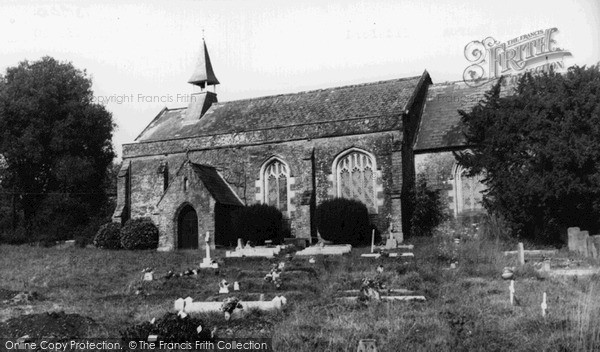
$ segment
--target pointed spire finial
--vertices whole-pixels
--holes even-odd
[[[202,48],[197,65],[191,77],[187,82],[198,86],[200,86],[203,90],[206,85],[213,85],[220,84],[214,73],[210,60],[206,44],[203,37],[203,44]]]

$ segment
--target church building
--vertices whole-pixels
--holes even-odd
[[[335,197],[358,199],[367,206],[372,223],[383,233],[408,231],[406,198],[415,181],[415,154],[455,150],[466,147],[456,130],[459,120],[455,104],[449,109],[440,108],[429,94],[437,91],[427,71],[420,75],[376,82],[225,102],[219,102],[216,93],[209,91],[209,86],[219,85],[205,43],[200,60],[188,83],[198,87],[188,106],[183,108],[164,108],[139,135],[133,143],[123,145],[123,163],[118,175],[118,204],[112,220],[123,223],[130,218],[151,217],[160,230],[159,250],[203,247],[203,234],[210,231],[212,245],[232,245],[237,240],[228,237],[229,214],[240,206],[262,203],[273,205],[281,211],[293,238],[317,238],[314,220],[316,206],[324,200]],[[434,110],[427,111],[428,99]]]

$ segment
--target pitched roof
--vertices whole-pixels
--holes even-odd
[[[462,81],[456,82],[449,82],[431,85],[428,90],[415,146],[415,152],[420,152],[450,150],[462,148],[466,147],[466,142],[461,129],[461,118],[457,110],[469,111],[484,98],[484,94],[492,88],[496,82],[495,80],[473,88]],[[507,91],[508,87],[503,87],[503,92]]]
[[[229,205],[237,205],[242,206],[243,204],[239,198],[234,192],[234,191],[214,167],[200,164],[190,163],[191,167],[199,177],[213,198],[218,203]]]
[[[406,78],[303,92],[218,103],[214,103],[200,119],[186,119],[186,108],[174,109],[163,109],[135,141],[142,142],[194,137],[291,126],[332,121],[338,121],[352,118],[402,115],[422,76]]]

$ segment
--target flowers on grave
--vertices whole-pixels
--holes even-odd
[[[359,292],[358,301],[364,302],[374,300],[380,300],[380,290],[385,289],[385,285],[378,276],[373,278],[366,278],[363,280],[361,288]]]
[[[228,320],[230,319],[231,315],[235,309],[243,309],[243,307],[240,301],[237,297],[233,296],[234,297],[229,297],[225,299],[224,300],[220,310],[224,312],[225,319]]]
[[[383,273],[384,269],[383,265],[379,265],[376,270],[378,274],[379,273]]]
[[[510,267],[505,267],[501,276],[504,280],[513,280],[514,276],[514,269]]]
[[[165,274],[164,278],[168,280],[169,279],[173,277],[174,276],[174,272],[171,270],[166,273],[168,274]]]
[[[380,256],[385,258],[389,257],[389,252],[384,249],[385,248],[381,248],[378,250],[378,254],[382,255]]]
[[[272,282],[277,289],[281,288],[282,281],[280,277],[280,275],[282,271],[277,264],[273,264],[270,272],[265,276],[264,280],[267,282]]]

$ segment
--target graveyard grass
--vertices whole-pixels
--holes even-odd
[[[355,351],[360,339],[375,339],[380,351],[588,351],[600,349],[600,289],[597,276],[586,278],[548,279],[538,274],[530,263],[516,269],[515,289],[519,305],[509,305],[508,283],[500,278],[503,267],[516,265],[516,257],[504,257],[502,251],[516,248],[515,242],[503,240],[492,225],[477,237],[464,236],[457,253],[458,269],[449,271],[448,252],[450,227],[445,226],[435,238],[413,239],[415,259],[384,258],[375,260],[359,257],[370,248],[359,248],[344,256],[317,257],[317,264],[308,264],[308,257],[296,257],[287,263],[286,270],[295,269],[292,273],[282,273],[283,288],[279,291],[263,280],[271,264],[280,260],[258,259],[226,259],[216,275],[213,270],[203,271],[199,275],[165,280],[160,278],[169,270],[182,271],[197,266],[204,253],[188,251],[163,253],[152,251],[116,251],[74,248],[64,249],[0,245],[0,289],[37,292],[42,297],[24,305],[0,303],[0,322],[24,314],[60,311],[91,317],[96,323],[85,337],[118,337],[126,327],[156,318],[172,310],[174,299],[190,296],[196,300],[222,300],[217,294],[219,281],[223,278],[241,283],[242,291],[236,294],[243,300],[258,300],[259,293],[264,293],[267,300],[283,293],[289,304],[280,312],[248,312],[245,317],[225,321],[221,313],[199,315],[207,325],[217,327],[217,337],[272,337],[276,351]],[[403,288],[413,290],[427,298],[426,302],[389,302],[362,304],[341,303],[334,299],[342,290],[359,289],[363,278],[376,275],[377,264],[382,264],[385,270],[382,276],[388,288]],[[156,281],[141,282],[141,270],[146,267],[155,267]],[[540,306],[543,292],[548,295],[548,316],[542,318]],[[561,251],[559,255],[567,257],[574,255]],[[224,253],[217,250],[217,255],[223,257]]]

